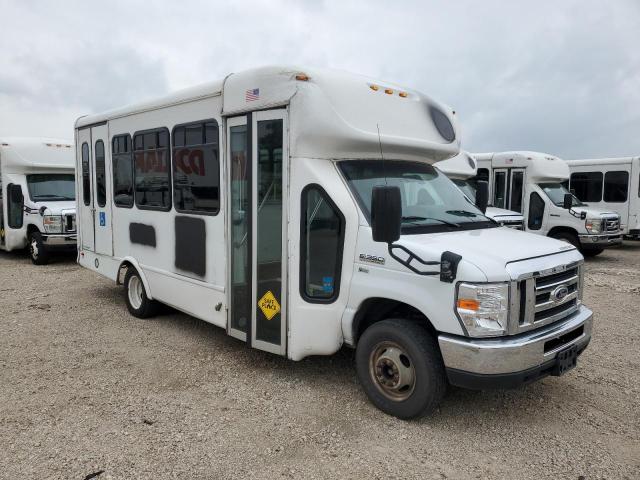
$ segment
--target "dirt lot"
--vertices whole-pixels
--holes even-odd
[[[594,339],[575,370],[560,378],[551,378],[517,391],[474,392],[451,388],[439,412],[418,422],[405,422],[384,415],[369,404],[358,385],[350,349],[328,358],[312,358],[296,364],[259,351],[252,351],[217,328],[179,313],[170,312],[147,322],[129,316],[119,287],[76,265],[72,256],[60,259],[48,267],[35,267],[23,255],[0,253],[0,478],[80,478],[104,470],[97,480],[129,478],[435,478],[611,478],[640,478],[640,243],[630,243],[587,262],[585,303],[596,312]]]

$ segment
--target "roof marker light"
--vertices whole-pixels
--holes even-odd
[[[371,84],[370,87],[372,90],[377,91],[379,90],[379,87],[377,85]]]
[[[303,73],[300,73],[295,76],[295,78],[296,80],[301,81],[307,81],[309,80],[309,76]]]
[[[387,88],[386,90],[385,88],[385,93],[390,95],[393,94],[393,90],[389,88]]]
[[[408,96],[407,92],[399,92],[399,96],[403,98],[409,97]]]

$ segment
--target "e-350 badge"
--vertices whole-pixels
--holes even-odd
[[[359,256],[360,261],[379,265],[384,265],[385,263],[385,258],[383,257],[372,255],[365,254],[361,253]]]

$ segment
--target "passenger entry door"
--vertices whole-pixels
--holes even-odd
[[[95,211],[94,206],[92,156],[92,151],[91,128],[86,128],[78,131],[77,136],[77,150],[76,154],[78,158],[77,183],[78,186],[76,195],[78,199],[77,204],[78,205],[77,220],[80,235],[81,249],[84,250],[94,251],[95,247],[94,216]]]
[[[286,110],[279,110],[255,112],[246,116],[232,118],[227,121],[227,172],[230,189],[228,206],[229,300],[228,333],[247,342],[253,347],[282,355],[286,353],[287,260],[286,227],[287,170],[288,166]]]
[[[112,234],[111,201],[112,197],[111,186],[111,180],[112,176],[108,173],[111,169],[107,167],[111,164],[110,146],[108,138],[108,130],[107,125],[102,125],[91,128],[92,152],[93,189],[95,252],[99,254],[107,255],[111,256],[113,252],[112,247]]]

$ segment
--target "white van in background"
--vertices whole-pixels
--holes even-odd
[[[10,251],[28,246],[32,262],[39,265],[47,263],[51,252],[57,250],[72,250],[76,249],[75,194],[75,172],[74,153],[71,141],[45,138],[0,138],[0,250]]]
[[[453,110],[418,91],[363,76],[328,70],[278,66],[230,74],[226,78],[135,105],[78,119],[76,129],[79,247],[79,264],[124,285],[125,301],[132,316],[151,317],[160,301],[221,328],[247,345],[295,360],[337,352],[344,344],[354,347],[358,379],[373,404],[389,414],[408,419],[430,412],[441,402],[448,384],[480,389],[514,387],[551,375],[562,375],[573,367],[591,339],[592,312],[582,304],[583,258],[573,245],[496,226],[480,212],[486,206],[487,188],[481,183],[483,203],[476,208],[433,164],[460,152]]]
[[[621,218],[622,233],[632,239],[640,240],[640,157],[628,157],[624,158],[614,158],[571,160],[567,161],[571,174],[568,187],[577,198],[590,206],[618,213]]]
[[[517,151],[495,153],[473,154],[478,164],[478,170],[485,169],[489,172],[490,192],[490,202],[494,207],[503,208],[524,213],[526,231],[541,234],[565,241],[577,247],[586,256],[594,256],[600,254],[608,246],[620,244],[622,240],[622,233],[620,227],[620,215],[612,211],[604,211],[590,207],[571,195],[564,184],[570,177],[569,167],[566,162],[555,156],[537,152]]]
[[[468,152],[461,152],[460,154],[450,159],[438,162],[436,168],[441,171],[458,186],[474,205],[476,203],[477,185],[477,163]],[[504,226],[518,230],[524,230],[523,214],[516,212],[491,206],[487,206],[485,213],[486,216],[497,222],[500,226]]]

